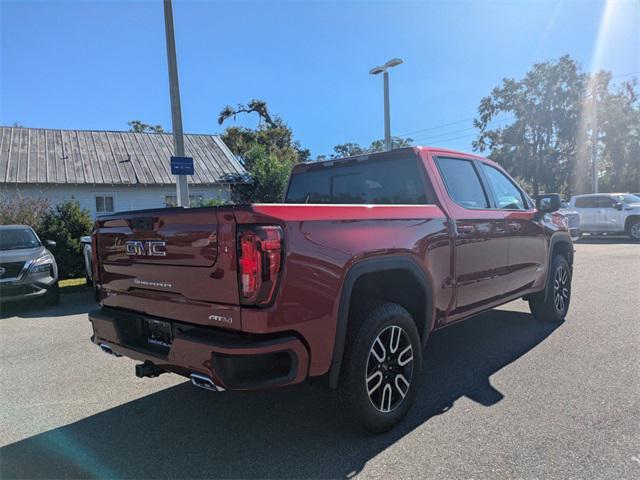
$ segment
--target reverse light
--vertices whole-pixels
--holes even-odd
[[[241,298],[241,303],[255,305],[266,305],[272,300],[281,266],[283,245],[281,228],[276,226],[258,226],[245,229],[240,229],[238,237],[239,263],[239,278]]]

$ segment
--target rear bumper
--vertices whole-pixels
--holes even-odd
[[[208,377],[217,385],[233,390],[250,390],[288,385],[302,382],[307,378],[309,365],[309,353],[301,340],[292,334],[266,335],[251,335],[161,319],[155,319],[170,322],[173,334],[173,341],[170,347],[160,347],[147,343],[142,327],[143,320],[156,318],[117,309],[103,307],[89,312],[89,319],[92,324],[94,333],[91,340],[97,345],[106,344],[116,353],[143,362],[151,362],[162,369],[188,377],[194,373]]]

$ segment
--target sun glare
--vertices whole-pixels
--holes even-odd
[[[600,170],[597,165],[597,149],[598,119],[597,104],[594,100],[596,85],[596,79],[595,74],[604,67],[603,63],[606,56],[615,47],[613,40],[614,27],[618,23],[619,17],[623,12],[624,3],[616,0],[607,0],[603,7],[597,34],[592,50],[592,54],[589,69],[590,77],[587,87],[588,94],[583,102],[580,114],[580,127],[578,135],[578,149],[576,163],[571,180],[571,186],[572,192],[583,193],[587,186],[591,185],[591,191],[597,191],[597,178]],[[595,179],[591,178],[594,174],[593,166],[596,162]]]

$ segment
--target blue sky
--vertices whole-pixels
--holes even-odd
[[[640,1],[612,1],[607,16],[605,1],[533,1],[359,2],[200,2],[175,0],[174,11],[184,128],[191,133],[220,132],[216,116],[226,104],[244,103],[255,97],[267,101],[272,113],[281,116],[293,128],[296,138],[315,155],[330,153],[332,145],[349,141],[365,144],[382,137],[382,78],[368,75],[368,69],[396,56],[406,62],[391,71],[392,134],[411,134],[417,143],[469,150],[474,134],[471,123],[480,99],[505,77],[521,77],[533,63],[571,54],[588,71],[598,66],[612,71],[619,82],[640,69]],[[130,2],[14,2],[1,0],[0,89],[0,124],[7,125],[17,122],[29,127],[125,130],[130,119],[171,127],[161,0]],[[237,123],[253,126],[256,118],[241,117]]]

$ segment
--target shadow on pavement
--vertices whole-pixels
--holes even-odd
[[[416,403],[404,422],[392,432],[376,436],[369,435],[342,418],[332,393],[319,387],[301,386],[262,392],[212,394],[184,383],[67,425],[12,444],[0,449],[0,468],[3,478],[57,478],[61,477],[166,478],[224,477],[245,478],[312,478],[345,477],[361,470],[367,461],[417,427],[452,407],[456,400],[465,396],[488,407],[500,401],[507,392],[500,393],[490,385],[490,376],[529,351],[551,334],[557,326],[536,322],[530,314],[506,311],[493,311],[433,334],[426,351],[422,382]],[[95,387],[108,389],[109,385]]]
[[[0,319],[14,316],[24,318],[59,317],[86,313],[90,310],[97,307],[97,305],[93,298],[93,293],[89,288],[85,291],[69,293],[62,293],[60,296],[60,303],[56,306],[46,306],[41,302],[16,302],[0,304]]]

